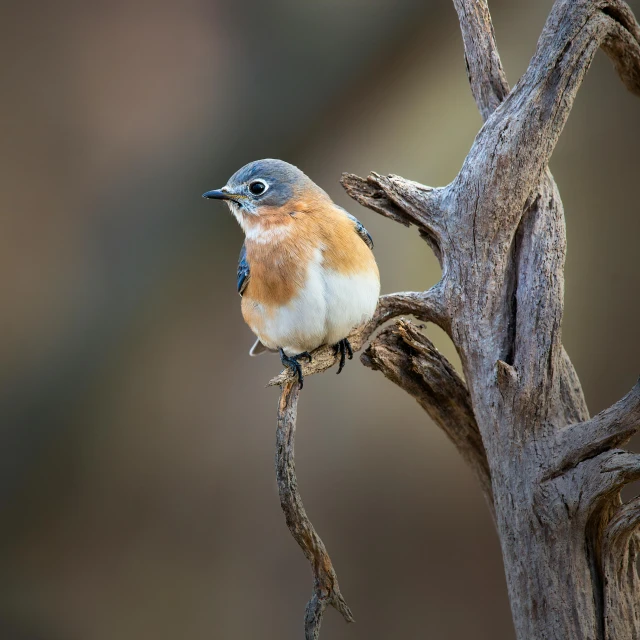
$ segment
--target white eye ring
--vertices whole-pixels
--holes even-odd
[[[249,182],[248,189],[251,194],[255,196],[260,196],[264,194],[268,190],[269,186],[264,180],[259,179]],[[254,192],[254,188],[256,189]]]

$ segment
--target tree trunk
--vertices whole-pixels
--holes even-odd
[[[640,384],[613,407],[590,419],[577,375],[560,341],[564,290],[565,226],[562,202],[547,165],[583,78],[599,46],[606,50],[626,87],[640,96],[640,28],[628,6],[619,0],[556,0],[528,69],[512,91],[508,88],[495,43],[486,0],[453,0],[461,23],[470,87],[485,121],[456,179],[444,188],[430,188],[395,176],[343,177],[344,188],[359,202],[398,222],[416,225],[442,264],[442,280],[428,292],[383,296],[375,319],[351,340],[358,347],[386,319],[405,313],[441,326],[453,340],[462,360],[466,384],[414,326],[402,320],[381,331],[361,358],[411,394],[446,432],[477,475],[494,516],[501,544],[516,634],[520,640],[562,639],[625,640],[640,638],[639,583],[635,562],[639,546],[635,530],[640,521],[640,501],[621,504],[620,488],[640,477],[640,457],[621,448],[640,426]],[[335,359],[325,347],[305,370],[306,375],[328,368]]]

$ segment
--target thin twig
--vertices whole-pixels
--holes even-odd
[[[294,446],[299,390],[299,382],[288,380],[283,384],[279,402],[276,438],[276,473],[281,505],[287,525],[292,535],[303,551],[312,568],[314,581],[313,594],[307,605],[305,615],[305,640],[317,640],[324,612],[327,606],[331,605],[341,613],[347,622],[353,622],[354,618],[340,591],[336,574],[326,548],[314,528],[306,513],[298,490],[294,459]]]

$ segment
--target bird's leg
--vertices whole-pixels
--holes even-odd
[[[337,373],[338,375],[344,367],[347,356],[351,360],[353,357],[353,350],[347,338],[341,340],[333,347],[334,351],[334,355],[340,354],[340,360],[339,367]]]
[[[282,364],[291,370],[298,378],[301,390],[303,387],[303,381],[304,379],[301,366],[299,362],[299,358],[306,358],[308,362],[312,362],[312,355],[308,352],[303,352],[294,356],[290,357],[285,354],[281,347],[279,351]]]
[[[348,339],[346,338],[342,340],[346,348],[348,359],[353,359],[353,355],[354,355],[352,347]]]
[[[333,346],[334,355],[337,356],[340,352],[340,358],[339,367],[337,373],[338,375],[342,370],[345,363],[345,350],[342,340]]]

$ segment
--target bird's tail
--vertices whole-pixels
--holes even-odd
[[[257,356],[263,353],[268,352],[274,352],[270,349],[268,349],[258,338],[250,350],[249,353],[250,356]]]

